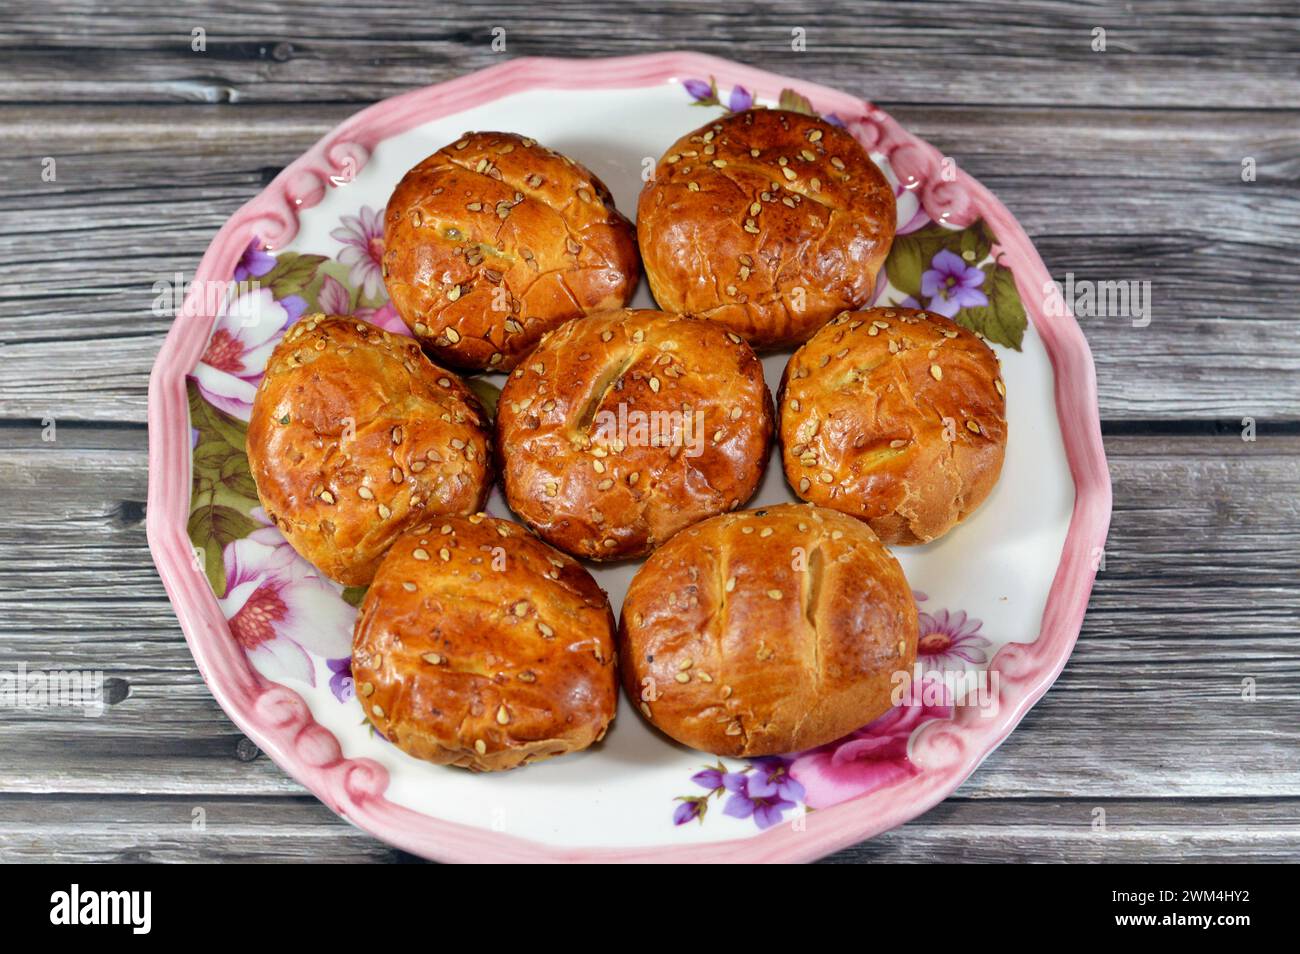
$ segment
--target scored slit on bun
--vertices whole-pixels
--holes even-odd
[[[862,146],[847,132],[816,117],[775,109],[752,109],[716,120],[683,137],[668,149],[640,194],[637,228],[644,268],[657,304],[665,310],[690,313],[722,323],[762,352],[801,343],[837,312],[867,304],[894,237],[896,210],[893,188]]]
[[[641,556],[687,525],[745,504],[762,479],[774,423],[772,402],[760,362],[741,337],[709,321],[648,310],[622,309],[572,321],[548,335],[508,379],[498,404],[497,439],[506,498],[512,509],[550,543],[585,559],[608,560]]]
[[[797,751],[831,742],[887,712],[898,675],[912,669],[917,648],[918,616],[914,598],[899,565],[866,524],[835,511],[803,505],[787,504],[722,515],[684,530],[654,552],[635,575],[623,605],[619,632],[621,673],[625,690],[644,716],[667,735],[695,749],[731,757],[752,757]]]

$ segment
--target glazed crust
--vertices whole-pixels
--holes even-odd
[[[838,316],[792,356],[784,374],[779,396],[781,455],[787,479],[800,498],[865,519],[885,543],[911,545],[937,539],[982,504],[999,477],[1006,445],[1005,391],[996,354],[978,335],[941,316],[905,308],[879,308]]]
[[[389,741],[416,758],[483,771],[501,770],[586,748],[602,737],[615,714],[617,698],[613,615],[605,595],[582,565],[547,546],[518,524],[478,514],[465,518],[447,518],[410,529],[390,550],[363,601],[355,628],[352,668],[357,695],[369,720]]]
[[[746,757],[792,752],[830,742],[877,718],[890,707],[894,673],[912,669],[919,631],[916,605],[900,566],[865,524],[832,510],[788,504],[718,516],[679,533],[647,560],[632,582],[623,606],[619,635],[620,661],[625,691],[651,723],[682,744],[721,756]]]
[[[391,300],[403,321],[440,362],[453,367],[510,370],[547,330],[590,311],[626,305],[635,290],[640,269],[632,225],[616,209],[607,187],[586,168],[530,139],[507,133],[467,133],[408,171],[389,200],[385,216],[384,278]]]
[[[745,338],[759,351],[802,343],[839,310],[860,307],[869,300],[894,236],[896,211],[893,189],[863,148],[848,133],[817,118],[782,110],[756,109],[727,116],[680,139],[666,153],[640,195],[637,229],[645,269],[655,300],[664,310],[694,314],[718,321]]]
[[[649,310],[615,310],[572,321],[548,335],[508,380],[497,407],[499,459],[507,500],[514,511],[550,543],[573,554],[598,561],[641,556],[684,527],[743,504],[751,497],[762,478],[774,425],[772,400],[760,362],[742,338],[711,322]]]
[[[490,438],[483,409],[459,377],[432,365],[415,342],[355,319],[314,315],[294,323],[272,354],[254,401],[246,439],[249,462],[262,506],[296,551],[332,579],[350,586],[369,583],[386,551],[403,530],[428,516],[475,513],[482,507],[492,483]]]

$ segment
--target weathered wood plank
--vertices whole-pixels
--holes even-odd
[[[64,3],[56,19],[34,11],[1,26],[0,100],[12,102],[367,102],[498,63],[504,56],[549,55],[588,57],[688,47],[852,91],[885,104],[931,102],[1183,107],[1190,102],[1217,108],[1293,108],[1300,97],[1295,48],[1296,10],[1285,2],[1237,4],[1215,9],[1193,2],[1087,5],[1053,2],[967,4],[938,11],[933,5],[825,0],[813,13],[770,1],[710,7],[685,0],[660,0],[639,5],[480,3],[469,6],[413,3],[317,5],[209,3],[199,12],[83,2]],[[493,28],[505,29],[506,52],[492,52]],[[206,30],[206,52],[190,48],[194,28]],[[1093,52],[1095,28],[1106,29],[1107,51]],[[806,50],[791,50],[794,30],[804,30]]]
[[[1293,862],[1300,853],[1300,813],[1295,802],[1229,798],[1196,800],[976,799],[953,797],[911,823],[830,857],[830,863],[863,862],[887,863],[1020,861],[1025,862],[1170,862],[1207,863],[1229,859],[1242,862]],[[339,819],[313,798],[190,797],[186,798],[22,797],[0,796],[0,862],[313,862],[338,863],[411,862],[413,856],[387,846]],[[1096,825],[1098,808],[1104,812],[1104,827]]]
[[[1121,318],[1081,318],[1096,357],[1102,415],[1109,420],[1220,418],[1300,419],[1300,336],[1290,332],[1300,272],[1261,264],[1289,261],[1300,246],[1300,126],[1280,124],[1267,114],[1184,112],[1110,113],[1092,110],[1058,116],[1034,109],[970,110],[910,108],[901,117],[996,191],[1021,219],[1058,281],[1151,281],[1152,322],[1142,329]],[[190,275],[217,228],[276,172],[353,108],[315,105],[286,118],[281,106],[102,110],[77,107],[0,107],[0,211],[11,224],[0,244],[0,418],[143,421],[147,410],[147,375],[171,319],[153,314],[154,283]],[[1243,184],[1239,164],[1247,154],[1258,161],[1259,180]],[[40,182],[41,160],[52,155],[58,163],[58,181]]]
[[[1300,469],[1300,436],[1263,434],[1253,445],[1234,438],[1108,438],[1116,506],[1105,569],[1099,576],[1079,645],[1057,685],[962,790],[967,797],[1013,797],[1300,796],[1300,665],[1293,651],[1300,611],[1300,512],[1295,490]],[[95,668],[118,680],[120,700],[97,720],[70,713],[0,712],[0,792],[133,792],[153,794],[283,794],[302,791],[263,757],[241,762],[240,734],[220,712],[197,673],[152,567],[143,535],[146,437],[141,429],[59,428],[54,444],[42,444],[38,429],[11,426],[0,432],[9,450],[0,460],[6,522],[0,526],[0,668]],[[1243,701],[1242,684],[1255,679],[1257,701]]]

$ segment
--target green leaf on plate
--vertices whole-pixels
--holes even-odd
[[[247,424],[206,403],[193,380],[187,382],[191,425],[198,433],[192,456],[192,480],[191,513],[187,529],[192,543],[199,552],[206,575],[218,597],[224,595],[226,587],[223,557],[224,547],[233,540],[242,539],[263,526],[250,515],[260,504],[246,454]]]
[[[292,295],[302,295],[313,282],[321,264],[327,260],[326,256],[291,253],[283,253],[277,256],[275,266],[265,275],[258,279],[261,287],[270,289],[276,301]]]
[[[989,262],[984,268],[986,278],[981,288],[990,301],[988,306],[961,308],[954,319],[957,323],[981,334],[989,341],[1020,350],[1027,323],[1025,310],[1016,285],[1013,271],[997,262]]]
[[[970,264],[976,264],[987,258],[995,239],[981,219],[964,229],[953,229],[933,223],[914,232],[896,237],[885,265],[890,281],[896,288],[919,301],[922,274],[930,268],[934,256],[941,251],[948,250],[957,254]]]
[[[807,98],[791,89],[783,89],[779,95],[778,106],[781,109],[816,117],[818,115]]]
[[[351,586],[344,589],[341,595],[344,601],[350,605],[359,608],[368,590],[368,586]]]
[[[205,504],[197,507],[192,511],[187,528],[189,536],[203,562],[204,570],[215,594],[220,597],[226,594],[226,583],[223,555],[225,545],[235,540],[242,539],[262,526],[252,518],[230,507],[222,505]]]
[[[501,389],[484,378],[474,377],[466,380],[466,384],[479,400],[489,417],[495,419]]]

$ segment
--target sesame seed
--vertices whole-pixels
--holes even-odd
[[[543,637],[549,639],[553,638],[555,634],[553,628],[547,624],[539,621],[537,624],[537,629]]]
[[[441,548],[439,551],[439,555],[442,561],[447,562],[451,561],[451,554],[448,548]]]
[[[678,672],[675,676],[676,681],[680,683],[685,683],[689,682],[690,678],[689,674],[685,672]]]
[[[781,600],[783,596],[782,590],[777,589],[771,589],[767,591],[768,597],[774,600]]]
[[[417,588],[416,584],[410,581],[405,581],[402,585],[404,590],[408,592],[415,592]]]
[[[729,593],[734,591],[736,585],[737,579],[734,575],[727,580],[725,587],[725,591]]]
[[[375,689],[373,683],[367,681],[361,684],[358,688],[362,695],[368,697],[374,693]]]
[[[786,179],[793,181],[798,177],[795,171],[787,166],[782,167],[782,172]]]
[[[486,743],[481,738],[474,741],[474,747],[476,752],[481,755],[486,754]]]
[[[774,531],[771,527],[768,527],[763,529],[760,533],[760,538],[764,538],[768,537],[772,535]]]
[[[529,604],[526,600],[522,600],[513,605],[512,611],[515,616],[523,616],[528,612]]]
[[[498,709],[496,715],[496,720],[498,724],[505,725],[510,722],[510,715],[505,705],[501,705]]]
[[[1005,387],[1003,383],[1000,379],[996,379],[994,383],[995,383],[995,387],[999,394],[1005,397]]]
[[[975,420],[967,420],[966,425],[967,429],[972,432],[978,434],[980,433],[980,426]]]
[[[391,515],[391,509],[382,503],[378,505],[377,511],[381,519],[388,519]]]
[[[802,492],[806,492],[810,489],[811,483],[807,477],[802,477],[799,482],[799,490]]]
[[[434,665],[438,665],[442,663],[443,657],[436,653],[432,652],[423,654],[421,658],[426,662]]]
[[[335,504],[335,497],[327,490],[322,490],[319,495],[319,498],[327,504]]]
[[[658,378],[652,375],[649,380],[649,385],[653,393],[658,393],[660,389],[660,382]]]
[[[423,561],[428,561],[430,558],[428,552],[422,548],[418,548],[413,551],[412,555],[416,560]]]
[[[942,369],[936,364],[931,364],[929,370],[930,375],[936,380],[942,380]]]
[[[818,129],[813,129],[808,133],[807,137],[809,141],[814,142],[820,141],[823,137],[822,131]]]

